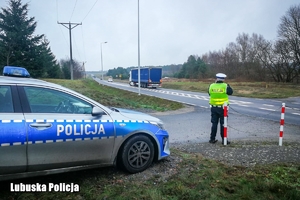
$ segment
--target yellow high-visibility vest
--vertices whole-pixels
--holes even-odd
[[[210,85],[209,90],[210,98],[209,103],[210,105],[214,105],[218,106],[223,105],[226,101],[228,105],[229,103],[229,101],[228,96],[226,92],[227,92],[227,84],[225,83],[214,83]]]

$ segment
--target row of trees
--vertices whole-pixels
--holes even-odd
[[[116,67],[118,68],[110,69],[109,69],[106,75],[108,76],[112,76],[114,78],[118,78],[123,80],[125,79],[129,79],[129,72],[131,68],[126,69],[122,67]]]
[[[179,78],[199,79],[214,77],[215,74],[219,72],[223,72],[227,74],[229,78],[236,79],[260,81],[292,82],[299,83],[300,81],[300,5],[296,6],[292,6],[282,18],[278,28],[278,36],[277,40],[273,41],[266,40],[263,36],[254,33],[251,35],[245,33],[239,34],[235,41],[228,44],[226,48],[218,51],[209,52],[201,56],[195,55],[190,55],[185,63],[181,65],[175,65],[161,66],[164,72],[164,76],[173,76]],[[109,75],[116,73],[122,69],[120,68],[109,71]],[[122,68],[123,72],[125,73],[124,69]]]
[[[184,63],[180,71],[174,74],[175,77],[180,78],[181,78],[200,79],[209,77],[208,76],[208,67],[206,63],[199,57],[194,55],[190,55],[192,56],[189,56],[187,62]]]
[[[229,43],[225,49],[207,53],[201,56],[191,55],[180,70],[175,76],[179,78],[189,78],[198,79],[212,77],[214,73],[222,72],[226,73],[231,78],[248,80],[267,81],[272,80],[278,82],[300,82],[300,5],[296,6],[292,6],[287,12],[286,15],[281,18],[281,22],[278,28],[278,38],[275,42],[266,40],[262,35],[255,34],[249,35],[245,33],[239,34],[235,42]]]
[[[44,35],[36,35],[34,34],[37,24],[34,17],[28,17],[28,4],[22,5],[21,0],[10,0],[7,8],[1,8],[0,17],[0,70],[2,71],[3,67],[7,65],[20,66],[25,67],[30,73],[32,77],[41,78],[70,78],[70,60],[66,59],[58,62],[52,52],[49,46],[49,42]],[[81,78],[83,75],[84,67],[76,61],[73,61],[74,74],[74,78]]]
[[[123,80],[125,79],[129,79],[129,74],[131,69],[136,68],[138,67],[130,67],[126,68],[120,67],[116,67],[118,68],[111,69],[110,68],[106,74],[107,76],[111,76],[115,78],[118,78]],[[183,65],[181,64],[170,64],[172,65],[156,66],[140,66],[143,67],[161,67],[163,70],[163,76],[168,77],[178,77],[177,75],[180,70],[181,69]]]
[[[228,44],[226,48],[218,51],[209,52],[201,56],[195,55],[189,56],[186,62],[181,65],[172,65],[162,66],[164,70],[164,76],[174,76],[180,78],[200,79],[213,77],[215,73],[222,72],[226,73],[229,78],[248,80],[265,81],[272,80],[278,82],[295,82],[299,83],[300,79],[300,5],[291,7],[281,19],[278,29],[278,38],[274,41],[268,41],[262,35],[254,34],[250,35],[245,33],[239,34],[235,41]],[[33,77],[44,78],[70,78],[70,59],[64,59],[58,62],[52,53],[45,35],[33,35],[37,25],[33,16],[28,18],[28,4],[22,5],[21,0],[9,0],[7,8],[1,8],[0,17],[0,71],[6,65],[10,65],[21,66],[27,68]],[[108,71],[107,75],[115,77],[117,76],[127,80],[130,68],[126,69],[119,67]],[[84,65],[78,64],[80,63],[73,60],[74,78],[82,78],[85,72]]]

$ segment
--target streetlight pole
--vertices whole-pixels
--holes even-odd
[[[102,76],[102,81],[103,79],[103,63],[102,50],[102,44],[108,43],[106,42],[101,42],[100,46],[101,52],[101,62]]]
[[[140,27],[139,23],[140,25],[139,18],[139,0],[138,1],[138,95],[140,95]]]

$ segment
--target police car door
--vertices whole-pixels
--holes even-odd
[[[0,174],[9,174],[13,173],[24,172],[26,169],[27,162],[26,157],[26,131],[24,119],[19,99],[17,95],[17,91],[15,86],[5,85],[0,85]]]
[[[28,112],[24,114],[28,131],[28,159],[29,171],[84,165],[93,164],[110,164],[114,141],[114,125],[109,115],[105,114],[94,116],[92,115],[93,105],[82,99],[68,93],[51,89],[39,87],[24,87],[23,94],[27,98],[24,98],[24,104],[28,104],[29,108]]]

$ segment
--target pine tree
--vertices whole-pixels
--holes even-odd
[[[44,36],[44,38],[40,45],[37,46],[38,57],[37,55],[36,60],[36,61],[34,64],[36,69],[40,69],[40,74],[38,74],[38,77],[60,78],[62,78],[62,72],[59,65],[58,66],[57,60],[56,60],[54,55],[53,55],[49,46],[49,42]]]
[[[57,70],[57,66],[55,58],[51,52],[50,48],[48,47],[49,43],[44,39],[44,35],[33,35],[37,25],[34,17],[28,17],[28,4],[22,5],[21,0],[11,0],[7,3],[10,5],[6,8],[1,8],[0,17],[0,48],[1,52],[0,59],[0,69],[5,65],[11,65],[25,67],[30,73],[32,77],[48,77],[49,75],[52,77],[58,77],[58,74],[49,74],[53,67]]]

